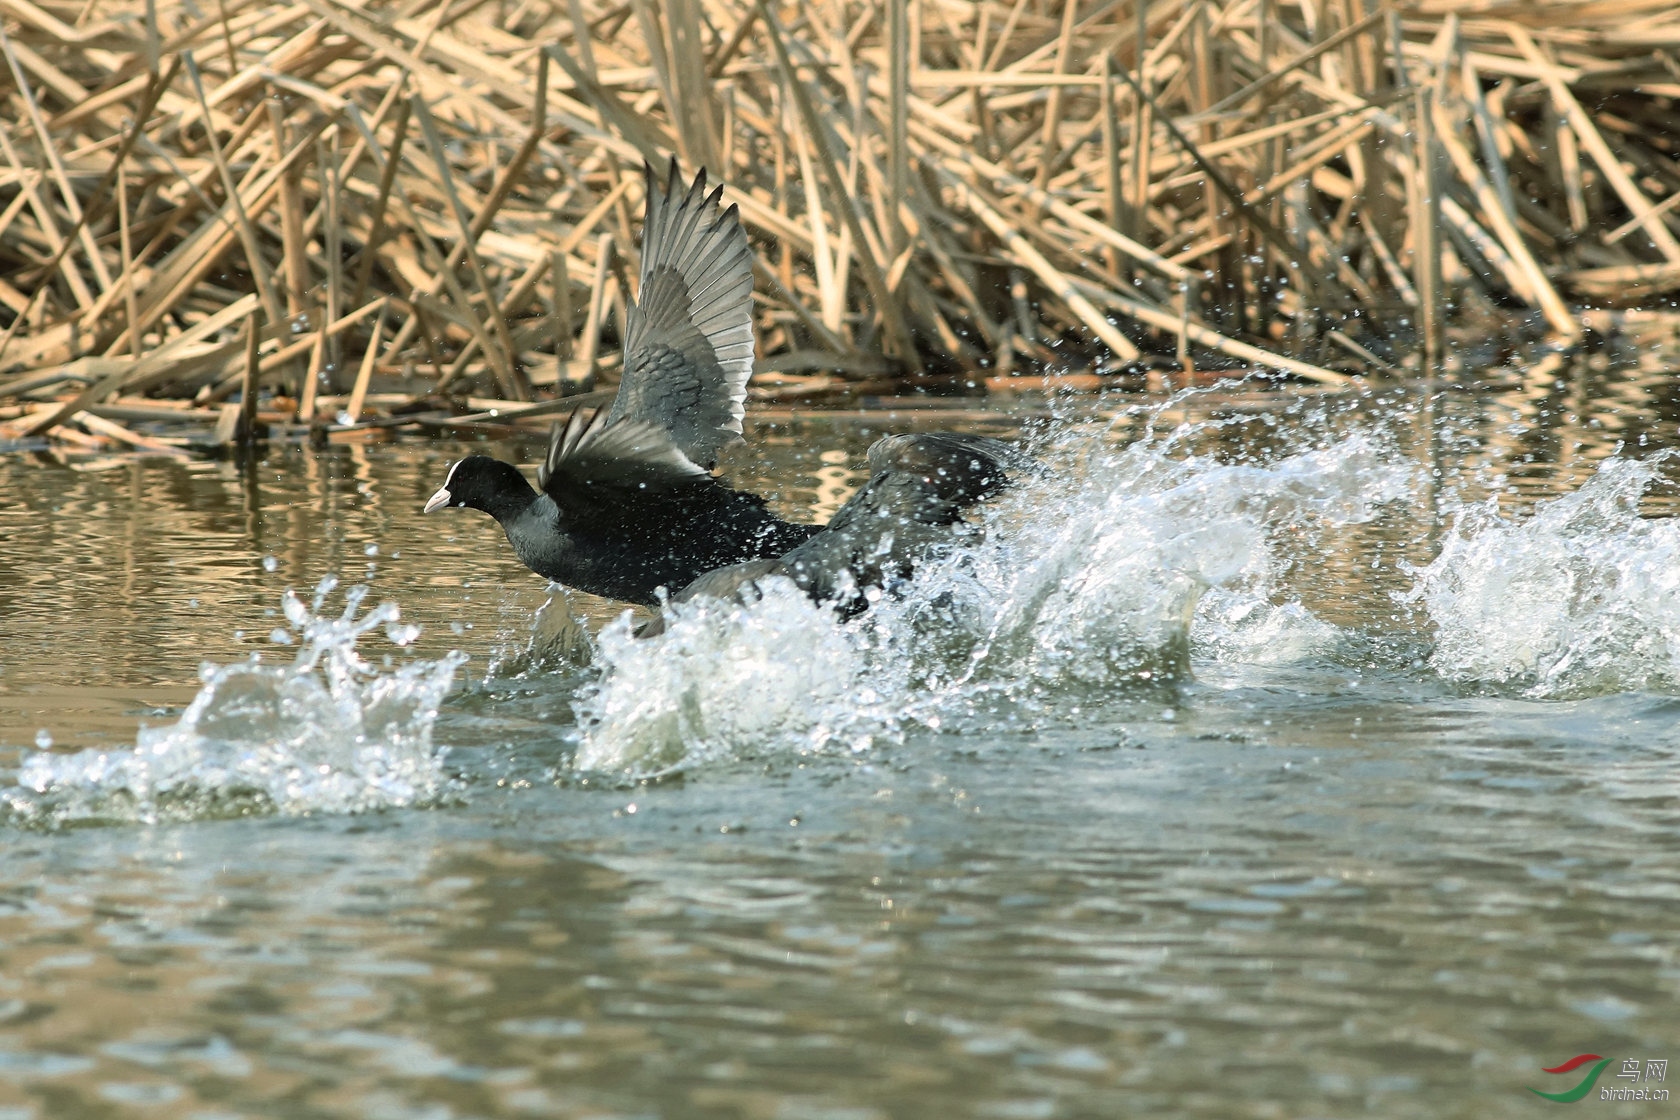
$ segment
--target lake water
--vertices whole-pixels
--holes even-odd
[[[481,514],[418,512],[465,443],[273,449],[252,464],[0,455],[0,1119],[89,1117],[668,1118],[1531,1116],[1591,1071],[1542,1072],[1582,1053],[1612,1058],[1580,1106],[1608,1115],[1676,1115],[1672,1102],[1599,1102],[1603,1087],[1665,1089],[1648,1063],[1680,1057],[1680,542],[1673,383],[1579,377],[1504,388],[1334,397],[1210,392],[1147,411],[1120,397],[956,425],[1025,439],[1053,470],[987,510],[988,536],[844,628],[792,595],[684,612],[661,640],[635,643],[611,604],[550,594]],[[824,518],[859,480],[864,447],[883,431],[946,425],[937,410],[760,418],[728,472],[796,517]],[[531,464],[536,440],[488,448]]]

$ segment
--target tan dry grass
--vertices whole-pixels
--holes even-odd
[[[1425,3],[1395,10],[1362,0],[914,0],[904,5],[857,0],[208,0],[166,6],[121,0],[0,0],[7,128],[0,128],[0,418],[14,437],[80,427],[122,441],[122,418],[173,412],[229,441],[253,436],[261,419],[376,424],[408,398],[369,388],[397,373],[478,402],[538,402],[612,376],[611,345],[635,269],[642,163],[677,155],[724,181],[758,247],[759,393],[780,396],[1083,371],[1089,385],[1152,369],[1159,385],[1193,363],[1240,363],[1329,384],[1434,366],[1456,308],[1528,338],[1576,339],[1582,304],[1657,302],[1680,289],[1679,8],[1647,1]]]

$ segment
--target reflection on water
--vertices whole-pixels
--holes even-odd
[[[1033,426],[1060,478],[997,509],[991,540],[844,631],[795,602],[683,620],[662,647],[580,637],[484,517],[417,514],[458,445],[275,450],[259,464],[0,462],[0,764],[90,768],[191,730],[226,773],[274,759],[300,770],[255,801],[206,806],[195,820],[44,830],[7,826],[0,872],[0,1116],[714,1117],[1530,1116],[1545,1067],[1579,1053],[1662,1059],[1675,1047],[1680,843],[1678,622],[1664,605],[1677,464],[1652,459],[1680,416],[1670,384],[1584,373],[1496,392],[1283,401],[1252,393],[1197,396],[1155,415],[1114,411]],[[412,757],[449,795],[343,804],[294,780],[315,765],[336,781],[346,754],[273,748],[286,733],[330,723],[324,711],[263,731],[180,716],[210,674],[285,690],[315,671],[333,715],[365,719],[376,701],[330,687],[335,649],[358,690],[449,668],[456,683]],[[824,516],[856,480],[871,432],[856,420],[815,418],[761,429],[730,470],[793,516]],[[331,574],[371,589],[351,620],[390,600],[422,631],[326,636],[319,669],[302,668],[309,622],[281,600]],[[569,607],[596,631],[619,609],[574,596]],[[367,748],[378,722],[344,724],[335,751]],[[652,784],[619,775],[675,761],[682,775]],[[1143,617],[1160,625],[1154,661],[1135,653]],[[1618,446],[1649,465],[1599,468]],[[653,726],[660,755],[625,754]],[[530,462],[537,444],[491,449]],[[314,613],[336,619],[343,587]]]

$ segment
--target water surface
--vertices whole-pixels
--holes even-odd
[[[1633,1060],[1676,1058],[1680,879],[1680,531],[1674,531],[1673,403],[1662,383],[1585,378],[1492,391],[1286,399],[1258,392],[1203,395],[1145,415],[1121,399],[985,429],[1032,440],[1056,471],[993,509],[990,540],[927,571],[906,596],[843,628],[792,596],[684,614],[660,643],[631,643],[612,604],[552,597],[478,514],[419,515],[461,443],[273,450],[255,464],[0,457],[0,782],[0,1116],[697,1117],[1522,1116],[1576,1078],[1540,1072],[1582,1052]],[[728,468],[791,516],[824,518],[856,482],[871,437],[938,418],[909,414],[764,422]],[[1673,1104],[1579,1105],[1643,1116]],[[532,462],[535,442],[489,449]],[[345,589],[371,588],[346,616]]]

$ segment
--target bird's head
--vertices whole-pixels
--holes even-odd
[[[499,520],[524,508],[534,495],[530,485],[513,465],[482,455],[471,455],[453,464],[441,488],[428,499],[423,508],[427,514],[450,506],[476,509],[490,514]]]

